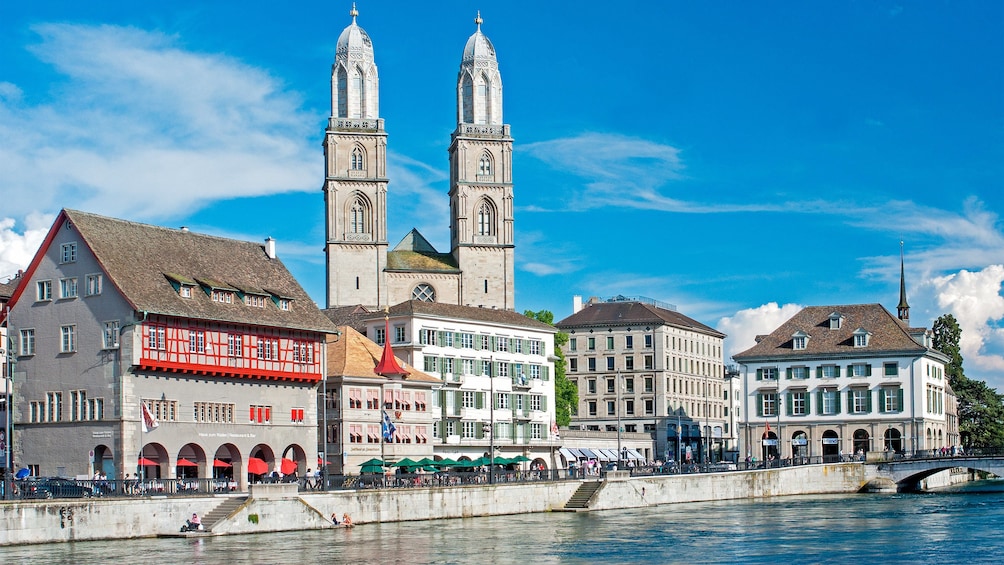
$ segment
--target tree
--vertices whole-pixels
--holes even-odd
[[[556,412],[556,423],[560,426],[567,426],[570,422],[573,411],[577,408],[578,400],[578,388],[566,378],[566,362],[561,347],[568,342],[569,337],[567,333],[557,332],[554,338],[554,354],[556,359],[554,365],[555,400]],[[542,310],[535,312],[531,310],[525,310],[524,315],[530,318],[552,326],[554,318],[553,313],[547,310]]]
[[[968,448],[997,448],[1004,447],[1004,397],[982,381],[967,378],[964,374],[962,357],[960,348],[961,330],[955,318],[949,313],[937,318],[932,327],[934,348],[946,355],[949,359],[946,369],[946,376],[957,398],[959,431],[964,445]]]

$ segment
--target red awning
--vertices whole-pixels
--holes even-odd
[[[264,474],[268,472],[268,467],[267,463],[263,460],[259,458],[252,457],[248,459],[247,466],[247,472],[251,474],[259,475]]]

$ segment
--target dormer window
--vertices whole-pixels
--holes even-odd
[[[192,298],[192,291],[198,283],[194,279],[175,273],[165,273],[165,276],[171,285],[179,295],[181,298]]]
[[[854,343],[854,347],[865,347],[869,345],[869,341],[871,334],[866,330],[862,328],[858,328],[853,335]]]
[[[280,310],[288,311],[290,309],[290,305],[291,301],[289,299],[285,298],[280,298],[278,301],[278,306]]]
[[[261,295],[255,294],[246,294],[244,298],[245,304],[253,307],[264,308],[266,301],[266,297]]]
[[[835,312],[830,314],[829,319],[829,329],[833,330],[837,330],[841,328],[842,321],[843,317],[839,313]]]
[[[806,332],[799,330],[792,335],[792,348],[795,350],[805,350],[807,345],[808,338],[810,337]]]
[[[234,293],[230,291],[218,289],[213,289],[211,293],[211,297],[214,302],[226,303],[229,304],[234,302]]]
[[[291,305],[293,298],[278,291],[266,288],[262,290],[272,296],[272,300],[279,309],[284,311],[288,311],[291,309]]]
[[[192,298],[192,286],[182,285],[178,291],[180,296],[184,298]]]

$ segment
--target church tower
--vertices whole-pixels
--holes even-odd
[[[492,307],[510,310],[514,308],[514,249],[513,228],[512,141],[509,125],[502,123],[502,84],[494,47],[481,30],[481,18],[479,12],[475,22],[478,30],[468,39],[464,50],[457,83],[457,127],[452,136],[449,150],[450,178],[451,244],[454,260],[461,270],[460,301],[462,305]]]
[[[326,295],[327,307],[360,304],[370,307],[386,306],[386,291],[383,278],[387,254],[386,198],[388,181],[386,167],[387,138],[383,120],[379,116],[379,87],[373,47],[370,37],[356,22],[358,14],[354,4],[351,12],[352,22],[339,36],[331,72],[331,112],[324,139],[325,173],[324,193],[326,216],[326,241],[325,246],[327,270]]]

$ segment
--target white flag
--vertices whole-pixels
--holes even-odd
[[[149,409],[145,402],[141,402],[141,408],[142,412],[141,417],[142,425],[144,433],[149,432],[158,427],[159,423]]]

